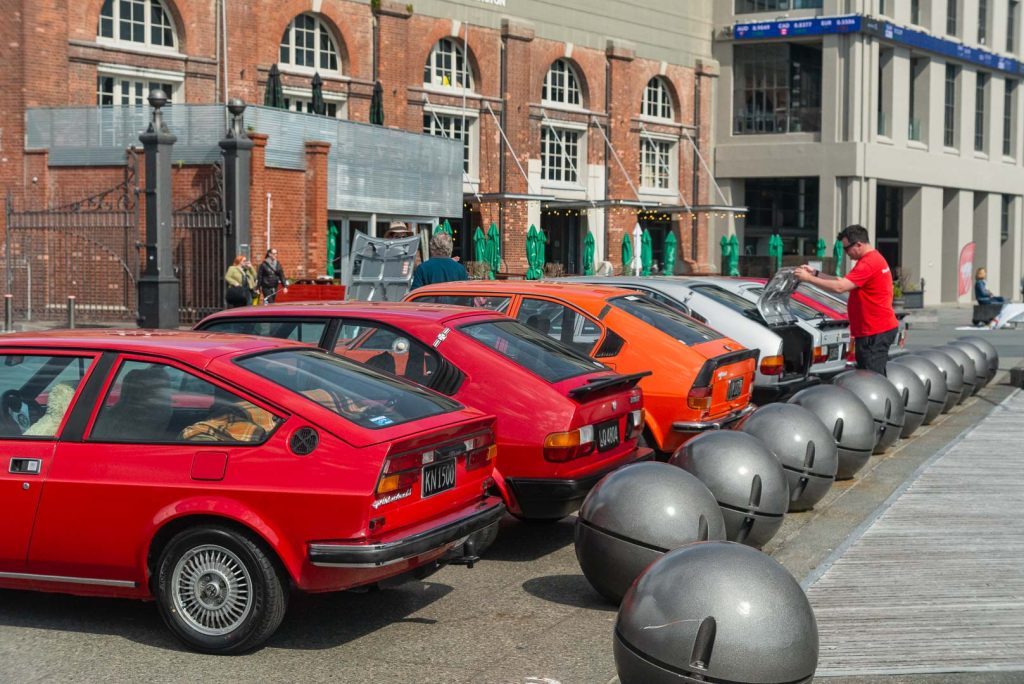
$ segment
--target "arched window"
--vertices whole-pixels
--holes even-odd
[[[286,65],[309,70],[328,72],[340,72],[338,54],[335,41],[329,29],[319,18],[310,14],[302,14],[295,17],[285,30],[280,43],[279,62]]]
[[[645,88],[643,96],[641,114],[647,117],[670,120],[674,119],[672,101],[667,84],[662,77],[653,77],[648,82]]]
[[[436,44],[429,55],[424,67],[423,85],[463,88],[469,90],[473,90],[472,75],[468,67],[463,47],[453,39],[443,38]]]
[[[544,81],[542,93],[542,102],[578,107],[582,106],[581,90],[579,84],[579,79],[573,67],[567,60],[559,59],[552,64],[547,73]]]
[[[177,40],[170,15],[160,0],[105,0],[101,10],[98,31],[99,40],[138,44],[164,48],[177,49]]]

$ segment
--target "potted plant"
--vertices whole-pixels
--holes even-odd
[[[918,282],[909,282],[904,285],[903,292],[904,307],[908,309],[920,309],[924,307],[923,298],[925,281],[922,279]]]
[[[903,288],[899,278],[893,281],[893,309],[901,309],[905,308],[905,304]]]

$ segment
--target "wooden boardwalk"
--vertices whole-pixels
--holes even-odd
[[[915,478],[893,495],[878,515],[834,553],[832,558],[804,582],[818,621],[821,644],[818,676],[1024,671],[1024,393],[1018,392],[1006,400],[976,427],[924,465]]]

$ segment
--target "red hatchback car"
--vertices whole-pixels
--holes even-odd
[[[505,510],[500,498],[492,495],[493,419],[443,396],[301,344],[255,337],[138,330],[19,334],[0,338],[0,439],[7,471],[0,473],[0,587],[156,600],[167,626],[191,648],[210,653],[236,653],[256,647],[270,637],[282,620],[290,588],[310,592],[333,591],[426,574],[458,555],[463,539],[495,524]]]
[[[497,458],[494,477],[509,510],[519,518],[557,520],[577,510],[591,487],[609,471],[652,455],[651,449],[636,447],[644,423],[641,390],[634,386],[646,374],[618,375],[599,363],[507,317],[491,311],[430,304],[349,302],[324,304],[289,304],[231,309],[209,316],[196,327],[201,330],[264,335],[300,340],[420,383],[470,406],[496,414]]]

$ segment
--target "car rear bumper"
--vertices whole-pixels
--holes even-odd
[[[686,433],[698,433],[726,429],[750,415],[757,408],[755,404],[750,404],[743,408],[726,415],[720,418],[708,421],[684,421],[674,422],[672,427],[674,431]]]
[[[521,517],[529,519],[558,519],[569,515],[579,509],[590,490],[605,476],[611,472],[631,463],[652,460],[654,453],[652,449],[638,448],[635,459],[626,463],[618,462],[613,465],[582,478],[566,479],[509,478],[505,482],[511,490],[519,507]]]
[[[802,389],[822,383],[821,377],[810,375],[808,376],[767,385],[755,384],[752,393],[752,399],[755,404],[760,405],[785,400]]]
[[[501,519],[506,510],[504,504],[495,498],[481,505],[479,510],[439,527],[400,539],[377,544],[360,544],[339,542],[309,544],[307,558],[312,565],[320,567],[349,568],[373,568],[396,564],[459,542],[474,533],[485,528]]]

